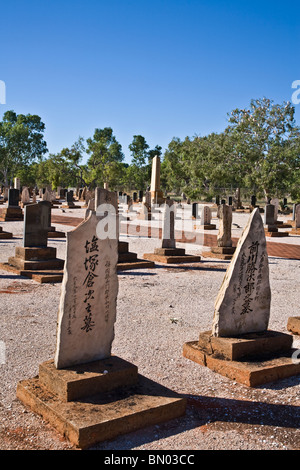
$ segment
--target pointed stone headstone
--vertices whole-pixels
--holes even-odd
[[[110,357],[112,343],[114,336],[114,326],[116,318],[116,304],[118,289],[117,267],[118,255],[118,239],[99,239],[97,233],[97,225],[99,221],[95,213],[91,212],[89,217],[73,230],[67,233],[66,259],[61,294],[58,319],[57,344],[55,356],[55,365],[57,369],[98,360]]]
[[[257,207],[252,213],[240,239],[239,240],[233,257],[227,271],[217,298],[215,304],[215,309],[212,330],[213,336],[236,336],[247,333],[258,332],[262,332],[267,329],[269,320],[271,295],[269,277],[268,257],[266,247],[266,241],[264,229],[261,216]]]

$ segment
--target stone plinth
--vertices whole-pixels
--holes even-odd
[[[233,256],[235,251],[235,247],[224,247],[214,246],[213,248],[212,246],[210,251],[203,251],[202,254],[203,257],[211,258],[215,258],[225,260],[231,260]]]
[[[28,277],[40,283],[55,282],[61,282],[63,277],[64,260],[56,258],[56,248],[52,247],[16,247],[14,257],[9,257],[7,263],[0,263],[1,268],[19,274],[19,275]]]
[[[143,255],[144,259],[159,263],[168,264],[173,264],[190,263],[201,262],[201,256],[188,255],[185,253],[185,249],[171,248],[158,248],[154,250],[154,253],[147,253]]]
[[[0,227],[0,239],[10,239],[14,236],[13,235],[12,233],[3,231],[3,227]]]
[[[48,238],[66,238],[66,236],[65,232],[59,231],[56,230],[56,227],[50,226],[48,232]]]
[[[294,316],[296,317],[291,317],[288,319],[287,328],[290,332],[296,335],[300,335],[300,317],[298,316]]]
[[[11,221],[22,221],[24,217],[23,214],[22,208],[20,206],[18,207],[9,207],[5,209],[2,209],[0,215],[0,222]]]
[[[145,268],[146,269],[155,267],[155,263],[152,261],[137,258],[137,254],[129,251],[129,243],[124,241],[118,241],[118,257],[117,270],[120,271],[132,269],[141,269]]]
[[[156,425],[184,415],[186,407],[186,399],[166,388],[138,374],[135,366],[119,358],[112,356],[105,360],[65,369],[55,369],[52,361],[42,364],[39,376],[19,382],[17,386],[17,398],[52,426],[75,446],[84,449],[106,440],[141,429],[147,426]]]
[[[268,358],[263,356],[255,358],[251,356],[248,358],[244,356],[243,360],[228,360],[222,357],[222,351],[215,350],[213,354],[209,354],[200,346],[198,341],[184,343],[183,352],[183,356],[203,366],[207,367],[213,371],[243,385],[250,387],[254,387],[290,377],[295,375],[300,374],[300,362],[293,361],[292,354],[297,350],[291,349],[284,351],[281,350],[279,354],[275,353]],[[233,338],[232,341],[235,342],[237,338]]]

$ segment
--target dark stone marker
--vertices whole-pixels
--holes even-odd
[[[232,205],[233,200],[232,196],[229,196],[228,199],[228,205]]]
[[[67,192],[66,198],[67,202],[73,202],[73,191],[71,190]]]
[[[198,217],[198,203],[192,203],[192,218],[193,216],[196,220]]]
[[[275,206],[272,204],[268,204],[265,206],[264,219],[264,224],[267,225],[274,225],[275,223]]]
[[[51,223],[51,203],[47,201],[43,201],[35,204],[26,205],[24,211],[24,228],[23,247],[47,247],[48,238],[49,222],[49,213],[50,215],[50,225]]]
[[[254,207],[256,206],[257,199],[255,195],[252,195],[251,198],[251,206]]]
[[[134,192],[133,195],[133,201],[136,202],[137,200],[137,192]]]
[[[218,205],[220,205],[220,196],[217,195],[215,199],[216,202],[214,202]]]
[[[139,191],[138,194],[138,198],[141,202],[143,198],[143,191]]]
[[[20,193],[18,189],[9,189],[8,194],[8,207],[18,207],[19,205],[19,199]]]

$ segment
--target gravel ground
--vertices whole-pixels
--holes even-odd
[[[196,340],[200,332],[210,329],[213,317],[214,303],[229,262],[204,259],[199,265],[159,266],[153,269],[124,271],[119,273],[119,288],[117,318],[112,353],[138,365],[139,373],[187,397],[188,403],[185,416],[158,426],[153,426],[98,445],[93,449],[106,450],[300,450],[299,411],[300,376],[294,377],[255,388],[247,388],[182,357],[182,346],[187,341]],[[0,450],[65,450],[73,448],[45,422],[22,405],[16,398],[17,381],[37,375],[40,363],[53,357],[56,338],[56,323],[60,292],[60,284],[41,284],[0,270],[0,292],[1,306],[0,337],[2,352],[0,399]],[[286,333],[287,317],[299,315],[299,283],[300,261],[269,257],[272,295],[270,328]],[[5,262],[9,256],[13,256],[15,247],[22,244],[23,223],[1,223],[5,231],[13,231],[15,239],[0,242],[0,261]],[[135,237],[121,238],[130,242],[129,248],[140,256],[160,245],[159,240]],[[58,257],[64,258],[65,239],[50,239],[49,245],[57,247]],[[187,253],[201,254],[203,246],[177,244],[186,248]],[[233,220],[241,226],[245,225],[248,215],[240,214]],[[63,214],[81,218],[82,210],[70,211]],[[56,225],[58,230],[71,230],[69,226]],[[294,346],[300,348],[300,338],[294,337]],[[294,236],[294,245],[299,240]],[[213,270],[204,269],[213,265]]]

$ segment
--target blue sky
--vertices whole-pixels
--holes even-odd
[[[300,80],[299,54],[300,48],[300,2],[265,1],[137,0],[66,0],[45,2],[41,0],[12,0],[1,3],[0,18],[1,51],[0,78],[6,85],[6,104],[0,104],[0,117],[9,108],[18,113],[39,114],[46,126],[45,138],[50,152],[55,153],[73,144],[79,136],[87,138],[92,136],[95,128],[111,127],[129,163],[131,158],[128,146],[136,134],[142,134],[151,148],[160,145],[164,150],[174,136],[183,139],[187,136],[206,135],[212,132],[220,132],[227,126],[227,113],[238,107],[247,107],[251,99],[266,97],[276,102],[291,101],[293,81]],[[296,121],[300,125],[300,103],[296,108]]]

